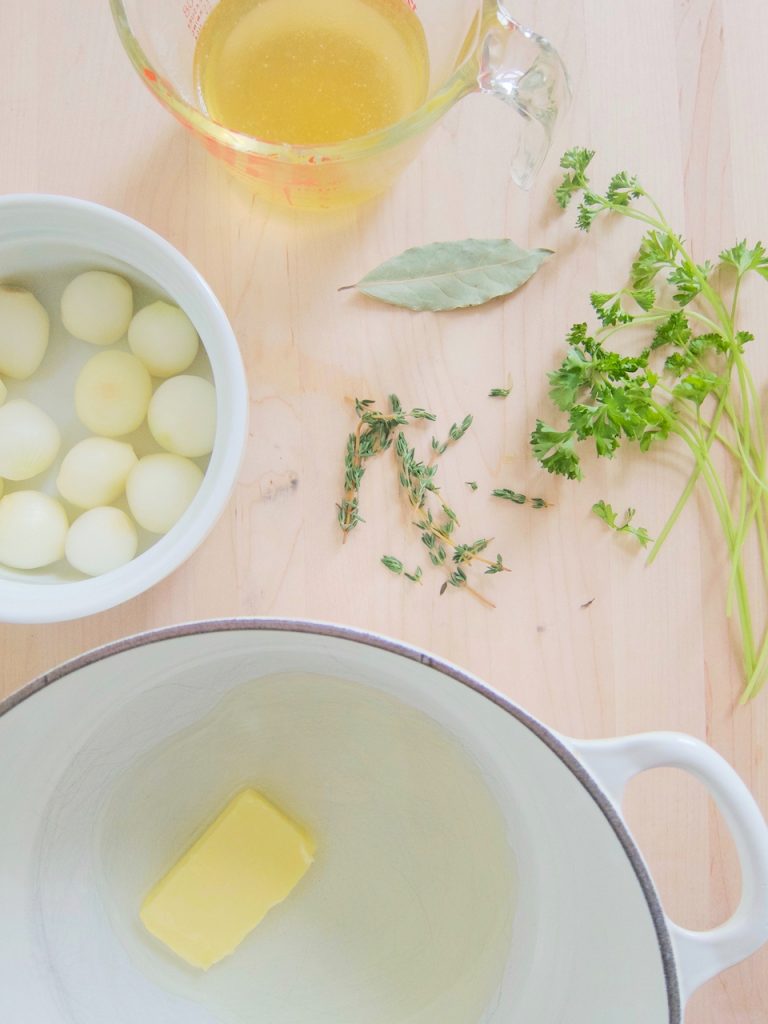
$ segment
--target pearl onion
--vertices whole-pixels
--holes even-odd
[[[216,429],[216,395],[213,385],[205,378],[189,375],[181,375],[170,379],[161,384],[151,399],[148,410],[148,424],[153,437],[161,447],[173,453],[189,457],[196,457],[209,454],[213,447]]]
[[[0,372],[17,379],[27,379],[38,369],[47,349],[50,330],[48,313],[33,294],[25,289],[7,285],[0,285]]]
[[[82,423],[94,433],[111,437],[127,434],[138,428],[145,418],[152,390],[150,375],[141,362],[129,353],[121,351],[105,351],[94,356],[84,365],[77,379],[75,391],[75,405],[77,414]]]
[[[138,461],[132,445],[104,437],[90,437],[76,444],[64,457],[56,482],[60,494],[70,503],[85,509],[111,504],[123,493],[127,476]]]
[[[123,278],[115,274],[103,271],[88,271],[77,276],[66,286],[61,299],[61,318],[68,332],[78,339],[99,345],[107,345],[115,342],[125,335],[131,319],[133,308],[133,296],[130,284]]]
[[[135,525],[122,510],[112,507],[97,507],[85,512],[74,521],[66,537],[65,550],[66,558],[73,567],[89,576],[97,576],[120,567],[133,559],[139,546]]]
[[[0,499],[0,563],[16,569],[33,569],[43,567],[63,558],[68,525],[67,515],[60,503],[42,492],[28,490],[13,492]]]
[[[26,480],[48,469],[57,455],[61,441],[59,429],[47,413],[35,405],[22,399],[5,402],[0,409],[0,475],[14,481]]]
[[[196,464],[185,458],[174,454],[159,453],[146,456],[140,460],[129,475],[126,486],[126,495],[131,513],[140,526],[154,533],[164,534],[178,521],[192,501],[202,482],[203,474]]]
[[[194,327],[185,313],[177,306],[159,300],[141,309],[132,319],[128,332],[128,341],[130,349],[145,365],[153,376],[166,378],[185,371],[195,359],[199,346],[199,339]]]

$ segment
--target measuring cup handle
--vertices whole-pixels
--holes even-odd
[[[481,43],[478,84],[481,91],[500,98],[516,110],[525,121],[511,168],[512,177],[521,188],[529,188],[548,151],[556,121],[570,103],[571,91],[568,75],[560,56],[548,40],[516,21],[499,2],[497,14]]]

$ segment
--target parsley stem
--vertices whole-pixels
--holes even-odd
[[[653,197],[653,196],[641,189],[641,194],[646,198],[657,214],[660,223],[668,234],[672,235],[674,234],[670,225],[669,225],[663,212],[659,205]]]
[[[753,499],[748,508],[746,501],[738,535],[737,552],[740,556],[752,525],[756,525],[757,534],[764,577],[768,572],[768,536],[765,523],[765,497],[760,493],[756,493],[752,488],[751,495]],[[732,564],[729,582],[727,610],[729,614],[732,607],[732,598],[736,572],[736,563]]]
[[[633,317],[632,325],[643,324],[648,324],[665,320],[669,314],[660,311],[646,314],[639,314]],[[618,323],[618,324],[603,328],[596,332],[595,336],[601,343],[606,341],[615,334],[624,330],[629,326],[627,323]]]
[[[737,306],[741,284],[741,275],[738,275],[736,280],[730,314],[730,321],[735,323]]]
[[[712,331],[716,333],[721,333],[721,327],[717,322],[696,310],[691,309],[687,309],[686,313],[689,318],[694,319],[698,322],[707,327]],[[674,311],[670,310],[671,314]]]
[[[751,678],[747,679],[747,684],[741,698],[740,703],[744,703],[757,693],[765,683],[768,667],[768,629],[765,629],[764,635],[756,665]],[[766,526],[766,513],[765,504],[762,504],[757,519],[757,528],[764,575],[768,572],[768,530]]]
[[[759,452],[762,461],[761,465],[764,469],[764,462],[766,454],[766,434],[765,429],[761,415],[761,405],[759,396],[752,375],[746,362],[744,362],[744,367],[748,390],[750,395],[755,413],[756,431],[758,440]],[[740,354],[737,358],[741,359]]]
[[[726,607],[727,615],[732,611],[734,589],[736,580],[736,565],[740,564],[749,522],[749,499],[751,488],[748,474],[742,471],[739,475],[739,521],[736,550],[737,558],[733,561],[728,586]],[[744,453],[743,458],[744,468],[751,471],[751,414],[742,361],[736,360],[742,409],[741,432],[737,430],[735,434],[738,446]]]
[[[760,691],[765,682],[764,675],[768,667],[768,643],[764,643],[757,663],[752,674],[748,679],[746,686],[741,696],[739,703],[743,705],[746,703]]]
[[[739,547],[739,540],[723,483],[707,454],[695,437],[688,434],[687,428],[679,428],[679,424],[673,430],[686,441],[700,466],[702,477],[708,489],[722,526],[733,568],[733,589],[739,613],[739,621],[744,651],[744,659],[747,677],[750,678],[755,664],[755,647],[752,621],[743,561],[743,543]]]
[[[659,533],[646,560],[646,565],[650,566],[657,556],[664,542],[674,527],[683,509],[690,497],[696,485],[701,474],[703,460],[697,457],[694,468],[685,487],[666,522]],[[704,443],[704,451],[707,456],[717,433],[720,420],[724,411],[725,399],[724,394],[719,401],[709,428],[709,435]]]

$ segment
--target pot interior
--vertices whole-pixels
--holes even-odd
[[[662,960],[649,905],[629,855],[592,795],[555,751],[555,739],[446,671],[351,636],[264,627],[152,637],[77,668],[0,716],[0,903],[0,1008],[9,1019],[40,1024],[247,1024],[532,1024],[661,1024],[670,1020]],[[145,932],[137,915],[143,896],[238,790],[250,784],[312,830],[318,846],[317,860],[295,892],[263,921],[232,956],[204,973],[189,967]]]

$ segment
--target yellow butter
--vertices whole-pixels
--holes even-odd
[[[206,969],[232,952],[275,905],[283,901],[300,880],[313,862],[315,845],[305,831],[256,790],[246,789],[233,798],[220,815],[150,892],[142,905],[140,916],[146,928],[178,955],[194,966]]]

